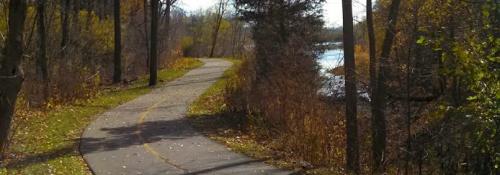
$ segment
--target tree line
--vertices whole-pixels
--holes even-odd
[[[346,171],[340,170],[336,172],[362,174],[368,173],[381,174],[452,174],[461,173],[484,174],[496,174],[499,170],[498,154],[499,92],[498,75],[499,55],[499,3],[493,0],[477,1],[408,1],[392,0],[366,1],[366,19],[353,23],[352,0],[343,0],[343,36],[344,64],[339,74],[345,78],[345,96],[341,99],[333,99],[319,95],[321,77],[318,77],[316,60],[323,49],[316,44],[324,42],[321,15],[323,0],[272,1],[268,0],[237,0],[236,4],[242,19],[251,23],[255,50],[240,73],[241,79],[236,82],[245,88],[232,88],[228,98],[232,104],[230,110],[248,114],[250,122],[250,132],[265,140],[271,140],[272,149],[284,151],[280,154],[309,162],[319,167],[333,167],[340,162],[344,162]],[[360,89],[368,89],[370,101],[359,100]],[[366,61],[369,65],[363,66]]]
[[[236,19],[232,11],[228,10],[228,1],[221,1],[209,10],[189,13],[178,7],[178,0],[134,0],[130,1],[110,0],[97,1],[87,0],[76,1],[62,0],[41,0],[33,1],[1,0],[0,5],[1,10],[0,19],[0,49],[1,72],[0,81],[1,112],[0,117],[1,122],[0,152],[4,153],[7,149],[11,126],[16,112],[30,110],[47,109],[51,106],[69,103],[81,99],[87,99],[96,95],[103,86],[121,86],[126,85],[144,75],[149,75],[149,86],[158,85],[158,70],[166,67],[182,56],[209,56],[216,57],[241,55],[245,53],[244,42],[248,43],[248,28]]]
[[[390,0],[366,1],[366,18],[354,24],[351,0],[342,0],[344,18],[341,38],[333,32],[325,32],[322,11],[325,0],[220,0],[212,11],[201,11],[188,16],[175,6],[176,0],[87,1],[51,0],[30,1],[22,0],[5,0],[0,3],[6,13],[0,21],[0,30],[2,37],[0,57],[0,151],[5,150],[16,104],[33,107],[57,101],[66,101],[90,97],[96,89],[107,81],[115,83],[132,81],[142,74],[149,74],[149,86],[157,85],[157,70],[178,56],[224,56],[243,57],[244,61],[234,82],[226,89],[227,110],[236,114],[244,114],[247,130],[259,140],[266,140],[279,155],[308,162],[314,166],[339,173],[408,174],[497,174],[499,170],[499,81],[499,3],[495,0],[467,1],[434,0],[412,1]],[[318,73],[320,69],[317,61],[324,50],[319,43],[343,39],[344,64],[339,75],[345,78],[345,97],[338,99],[318,94],[324,86],[324,77]],[[370,100],[366,101],[359,99],[359,89],[368,89]],[[230,3],[234,3],[235,11],[231,11]],[[360,66],[367,61],[369,66]]]
[[[8,82],[2,83],[2,88],[7,87],[1,91],[2,103],[2,113],[0,117],[2,121],[0,144],[2,153],[5,149],[12,121],[18,93],[21,89],[21,85],[26,76],[29,87],[24,87],[29,105],[38,106],[49,102],[49,94],[54,98],[69,98],[74,95],[69,93],[81,93],[85,90],[94,90],[85,86],[98,86],[99,79],[89,75],[91,73],[100,76],[99,71],[112,70],[112,83],[122,83],[122,71],[122,27],[121,4],[119,0],[111,1],[79,1],[71,2],[67,0],[57,1],[44,0],[34,1],[23,1],[2,1],[3,8],[9,12],[5,21],[8,21],[7,37],[3,53],[9,53],[2,57],[2,70],[6,81],[11,81],[12,77],[16,76],[16,83]],[[151,16],[150,36],[148,41],[152,47],[148,47],[148,52],[152,54],[149,62],[151,86],[157,85],[156,75],[158,62],[156,58],[159,53],[157,45],[158,41],[158,13],[169,13],[163,16],[169,21],[170,16],[169,11],[165,11],[152,1],[150,14],[143,14]],[[130,18],[134,17],[135,13],[141,9],[137,8],[133,9],[134,5],[139,5],[138,1],[127,3],[127,12]],[[31,44],[32,34],[30,32],[29,38],[25,38],[26,30],[36,31],[36,44]],[[24,74],[21,67],[31,67],[20,64],[34,64],[35,72],[28,71]],[[114,58],[112,62],[95,59],[98,58],[106,58],[107,54],[113,52]],[[36,54],[33,62],[25,56],[33,52]],[[28,19],[35,24],[32,29],[25,24]],[[169,31],[170,27],[168,23],[162,25],[164,31]],[[114,12],[111,21],[108,9]],[[166,7],[170,5],[176,1],[167,1]],[[60,45],[49,43],[60,40]],[[109,66],[113,69],[103,68],[99,66]],[[114,32],[114,37],[106,36]],[[37,77],[31,82],[31,76]],[[60,36],[55,35],[60,32]],[[148,28],[147,24],[143,25]]]

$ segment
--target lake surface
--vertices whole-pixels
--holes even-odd
[[[336,67],[344,65],[343,64],[343,55],[344,57],[343,50],[341,49],[337,49],[333,50],[328,50],[324,52],[325,53],[321,55],[319,61],[320,66],[324,69],[332,69]]]
[[[343,60],[344,56],[342,49],[335,49],[333,50],[329,50],[325,51],[325,53],[321,55],[318,61],[321,67],[320,74],[325,77],[325,82],[323,82],[323,88],[320,89],[319,93],[323,95],[329,96],[333,96],[339,98],[345,98],[345,81],[343,76],[336,76],[329,73],[326,71],[340,66],[344,64]],[[366,91],[366,88],[358,87],[358,96],[369,101],[370,101],[370,97]]]

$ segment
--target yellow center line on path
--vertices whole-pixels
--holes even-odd
[[[145,150],[156,158],[164,162],[165,163],[170,165],[180,170],[183,170],[184,172],[188,172],[188,170],[184,168],[181,167],[181,166],[171,162],[168,158],[161,156],[160,153],[150,146],[143,137],[142,134],[142,130],[144,123],[144,122],[148,115],[151,111],[156,108],[162,103],[166,101],[167,100],[163,100],[153,105],[140,114],[140,118],[138,120],[138,124],[137,131],[136,133],[139,139],[143,144],[143,146]]]

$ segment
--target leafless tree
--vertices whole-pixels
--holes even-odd
[[[399,0],[393,0],[389,11],[387,28],[385,32],[385,36],[382,47],[382,52],[380,58],[380,64],[378,64],[378,71],[376,91],[373,98],[372,115],[373,119],[372,127],[373,137],[372,135],[373,140],[372,147],[374,165],[373,163],[374,172],[379,173],[384,171],[383,167],[385,147],[386,147],[386,122],[385,111],[387,94],[386,91],[385,76],[389,75],[388,74],[388,61],[391,51],[394,39],[396,35],[396,24],[398,16],[399,8],[401,1]]]
[[[352,0],[342,0],[343,18],[343,29],[344,60],[345,64],[344,68],[345,72],[346,106],[346,119],[347,127],[346,125],[347,143],[346,148],[347,156],[346,160],[347,164],[347,170],[356,174],[359,174],[360,170],[359,165],[359,154],[357,120],[357,100],[356,77],[355,67],[354,44],[353,16],[352,11]]]
[[[121,48],[122,50],[121,41],[121,34],[120,5],[120,0],[114,0],[114,29],[115,39],[114,62],[114,66],[113,83],[118,83],[120,82],[122,78],[121,69]]]
[[[151,8],[151,22],[150,43],[150,61],[149,68],[150,72],[149,85],[153,86],[157,85],[157,80],[158,60],[157,58],[158,56],[157,46],[158,42],[158,24],[159,4],[159,0],[152,0],[151,3],[150,10]]]
[[[69,17],[70,5],[70,1],[68,0],[61,0],[61,26],[62,30],[61,35],[62,33],[61,46],[61,52],[64,58],[66,55],[67,46],[69,41]]]
[[[38,80],[42,85],[43,92],[42,93],[42,97],[44,101],[47,100],[48,96],[48,83],[47,53],[46,33],[45,18],[46,0],[38,0],[37,3],[37,22],[38,44],[38,49],[36,63],[36,72],[38,79]]]
[[[213,57],[217,43],[217,41],[223,17],[226,11],[228,3],[228,0],[219,0],[218,6],[217,7],[216,18],[213,32],[212,39],[211,49],[209,57]]]
[[[6,44],[2,54],[0,53],[0,129],[0,153],[4,151],[6,145],[13,116],[18,93],[21,87],[23,80],[22,70],[19,67],[23,53],[23,38],[24,24],[26,16],[27,0],[10,0],[9,5],[8,30]]]

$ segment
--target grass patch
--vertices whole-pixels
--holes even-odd
[[[224,98],[225,94],[225,90],[229,81],[237,76],[237,71],[241,64],[241,60],[231,59],[226,59],[227,61],[231,61],[233,64],[229,69],[224,72],[223,76],[210,87],[194,102],[189,106],[188,111],[188,116],[195,116],[212,115],[224,112],[226,109],[225,99]]]
[[[79,143],[79,139],[84,128],[99,114],[147,93],[151,92],[151,88],[147,87],[148,80],[146,76],[136,81],[125,87],[114,87],[103,90],[94,98],[78,101],[72,104],[53,107],[44,111],[30,111],[18,109],[10,147],[5,161],[2,167],[0,167],[0,174],[58,174],[62,175],[75,174],[91,174],[78,149]],[[184,58],[171,65],[169,69],[159,71],[158,76],[160,82],[167,82],[182,76],[190,70],[203,65],[201,61],[194,59],[190,59]]]
[[[231,59],[227,58],[226,61],[232,62],[233,64],[230,68],[225,71],[222,77],[218,80],[210,87],[196,100],[188,107],[188,116],[191,118],[197,118],[203,116],[209,116],[227,112],[227,107],[226,103],[225,98],[226,89],[231,80],[237,78],[237,73],[242,64],[242,60],[235,59]]]

